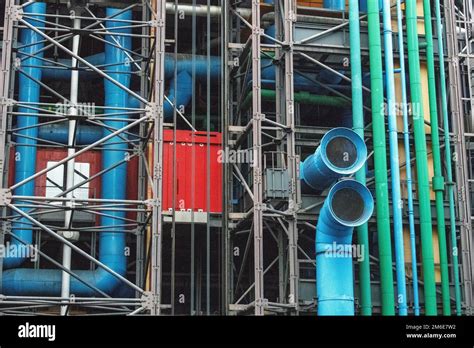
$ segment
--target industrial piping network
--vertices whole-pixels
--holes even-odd
[[[62,286],[61,275],[61,270],[14,268],[7,270],[3,273],[2,284],[3,293],[9,295],[60,295]],[[123,251],[125,246],[125,235],[119,226],[125,215],[124,211],[115,211],[102,218],[101,224],[108,227],[108,232],[100,232],[99,251],[99,260],[118,274],[124,276],[126,269],[126,257]],[[106,293],[111,293],[117,286],[119,279],[114,275],[102,268],[91,271],[73,271],[81,281],[75,278],[71,279],[70,292],[82,296],[90,296],[97,295],[97,289]],[[126,162],[105,173],[102,179],[102,199],[124,199],[126,190]],[[105,52],[105,63],[113,66],[113,72],[109,72],[110,76],[115,80],[128,87],[130,83],[130,66],[127,62],[125,51],[112,45],[106,45]],[[105,105],[113,108],[107,108],[106,113],[112,114],[110,118],[127,118],[126,114],[121,116],[119,111],[128,106],[128,96],[126,92],[109,81],[104,81],[106,98]],[[128,144],[121,142],[117,137],[113,137],[104,144],[103,157],[103,167],[107,168],[121,160],[127,150]],[[39,103],[39,84],[26,81],[20,81],[20,100],[31,103]],[[27,167],[15,177],[15,183],[35,173],[36,153],[30,153],[30,157],[21,157],[27,159],[19,168]],[[12,233],[30,245],[32,241],[32,230],[19,229],[14,225]],[[20,186],[16,195],[32,196],[34,192],[34,182],[30,180],[28,184]],[[121,26],[121,21],[107,21],[106,25],[109,32],[127,33],[131,29],[113,29]],[[124,49],[131,49],[131,37],[124,35],[119,35],[114,37]],[[46,7],[44,3],[35,3],[28,6],[25,10],[40,14],[45,12]],[[23,29],[22,33],[23,43],[30,39],[35,40],[35,36],[31,30]],[[121,128],[125,125],[125,121],[110,121],[105,121],[106,126],[114,128]],[[114,17],[119,20],[131,20],[131,11],[126,11]],[[40,77],[41,69],[37,68],[30,68],[32,73]],[[119,11],[113,8],[107,8],[108,17]],[[108,136],[112,132],[105,129],[103,136]],[[38,131],[34,127],[25,132]],[[112,40],[112,35],[107,35],[106,40]],[[38,122],[36,117],[30,125]],[[35,145],[26,149],[36,149]],[[18,141],[23,144],[21,136]],[[92,284],[92,288],[84,283]],[[14,262],[21,263],[21,259]],[[15,239],[18,244],[22,243]],[[33,118],[24,117],[29,120]]]
[[[302,184],[307,190],[320,193],[331,186],[318,220],[315,238],[318,305],[318,315],[354,315],[351,243],[353,227],[357,227],[359,243],[367,245],[367,223],[374,207],[373,199],[365,184],[365,161],[368,153],[363,139],[364,129],[358,0],[349,1],[352,84],[352,115],[354,131],[344,128],[336,128],[326,133],[315,153],[301,163],[300,172]],[[375,1],[361,2],[361,8],[367,6],[368,15],[371,92],[377,217],[381,279],[382,314],[393,315],[395,306],[394,300],[389,210],[385,129],[383,112],[380,107],[384,102],[379,3]],[[420,210],[425,308],[426,315],[437,315],[427,153],[422,105],[416,3],[406,2],[407,37],[411,100],[422,107],[413,111],[415,147]],[[393,111],[394,95],[392,40],[390,1],[384,0],[383,15],[387,94],[392,192],[399,315],[407,315],[403,246],[403,233],[401,224],[400,191],[397,132]],[[429,85],[431,126],[435,176],[432,183],[436,198],[441,263],[443,314],[450,315],[449,286],[443,204],[444,181],[441,172],[439,137],[437,126],[437,114],[433,43],[429,2],[425,0],[424,7]],[[68,143],[68,127],[54,125],[34,127],[38,122],[37,110],[21,107],[18,112],[31,115],[18,117],[18,128],[22,128],[17,137],[17,151],[20,156],[15,168],[15,183],[20,182],[34,174],[36,159],[36,138]],[[17,268],[24,262],[22,258],[5,258],[3,263],[6,270],[3,274],[3,293],[9,295],[59,295],[61,291],[61,270],[38,270]],[[192,82],[191,71],[195,69],[196,78],[210,70],[213,78],[220,74],[219,59],[209,68],[207,59],[179,57],[177,62],[167,55],[165,71],[168,78],[177,66],[177,80],[170,83],[169,102],[165,104],[165,117],[170,117],[175,106],[188,104],[192,95]],[[100,237],[100,261],[121,275],[125,274],[126,260],[123,255],[124,235],[116,225],[124,212],[114,212],[112,217],[102,217],[102,224],[110,227],[111,232],[101,232]],[[107,74],[129,88],[131,68],[125,51],[113,45],[106,45],[105,52],[88,58],[94,64],[113,65],[115,70]],[[403,45],[401,1],[397,0],[397,9],[400,55],[400,71],[402,84],[403,128],[406,159],[410,164],[407,104]],[[104,174],[102,199],[125,199],[126,163]],[[42,53],[36,53],[37,57],[27,58],[25,72],[37,80],[71,78],[68,71],[41,66]],[[93,271],[74,271],[78,277],[102,291],[110,294],[117,285],[117,278],[100,267]],[[119,108],[105,111],[115,115],[122,107],[138,107],[138,102],[109,81],[105,81],[106,106]],[[367,259],[361,264],[360,281],[363,314],[371,315],[370,272],[369,263]],[[19,102],[39,103],[39,85],[23,74],[19,75]],[[104,168],[120,160],[127,148],[127,144],[118,144],[115,137],[106,142],[103,151]],[[12,227],[12,244],[31,244],[33,236],[29,221],[22,217]],[[24,46],[18,53],[31,54],[43,48],[39,34],[29,29],[21,29],[21,41]],[[410,166],[407,164],[408,206],[412,262],[416,263],[413,204]],[[78,126],[76,144],[89,144],[111,132],[93,127]],[[40,27],[46,10],[46,3],[35,2],[26,7],[25,11],[35,13],[34,19],[26,19],[31,25]],[[94,295],[96,290],[75,279],[71,279],[71,292],[78,295]],[[269,59],[262,70],[263,84],[274,88],[274,70]],[[298,77],[294,81],[298,92],[321,92],[313,84]],[[448,122],[444,72],[441,72],[441,103],[446,130]],[[32,196],[34,192],[34,181],[29,181],[15,189],[15,196]],[[452,185],[448,186],[453,247],[456,243]],[[460,314],[460,296],[457,263],[457,256],[453,256],[456,291],[456,312]],[[328,105],[348,106],[341,101],[321,94],[315,102]],[[417,270],[413,267],[414,310],[419,315]],[[324,0],[324,7],[334,10],[345,10],[345,1]],[[117,35],[114,39],[124,49],[131,50],[131,37]],[[439,1],[435,1],[438,37],[442,38]],[[108,31],[126,33],[128,29],[114,29],[120,22],[106,21]],[[124,127],[124,121],[106,121],[106,125],[115,128]],[[349,166],[335,162],[344,154],[349,154]],[[125,11],[115,18],[122,20],[131,20],[131,11]],[[337,247],[342,247],[344,257],[330,257]],[[334,184],[339,178],[356,173],[356,180],[342,180]],[[449,136],[445,131],[446,154],[449,154]],[[333,76],[327,80],[337,85],[341,80]],[[451,163],[447,171],[448,181],[452,181]],[[107,16],[115,13],[117,9],[107,8]],[[438,45],[441,53],[443,47],[440,39]],[[349,209],[348,203],[359,209]]]

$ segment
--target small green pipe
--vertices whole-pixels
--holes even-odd
[[[298,92],[294,94],[294,101],[301,104],[321,105],[337,107],[341,108],[349,106],[350,102],[346,99],[342,97],[321,95],[312,94],[308,92]],[[275,100],[276,94],[275,90],[267,89],[261,89],[261,96],[262,100]],[[248,108],[252,99],[252,92],[249,92],[244,100],[242,104],[242,109],[244,110]]]
[[[432,32],[430,0],[423,0],[424,23],[426,42],[426,52],[428,75],[429,106],[430,112],[431,134],[431,141],[433,157],[434,175],[432,182],[433,189],[435,192],[436,214],[438,235],[441,278],[441,284],[443,311],[443,315],[451,315],[450,300],[449,278],[445,221],[444,204],[444,178],[442,174],[442,170],[441,155],[438,124],[438,115],[437,98],[433,42],[433,37]]]
[[[441,102],[443,117],[445,152],[446,170],[447,182],[446,184],[448,192],[449,208],[450,224],[451,246],[452,250],[451,252],[453,268],[453,275],[455,287],[455,292],[456,314],[460,316],[462,314],[461,307],[461,291],[459,277],[459,264],[457,248],[456,227],[454,189],[452,172],[451,151],[449,128],[449,122],[447,98],[445,69],[443,39],[443,31],[442,27],[440,1],[436,0],[434,3],[437,29],[438,48],[440,71],[440,86]]]
[[[353,130],[364,140],[364,116],[363,103],[362,80],[360,37],[359,8],[359,0],[349,0],[349,20],[350,42],[351,75],[352,91],[352,106]],[[368,230],[368,224],[366,223],[356,228],[357,234],[357,240],[363,251],[362,259],[359,263],[359,280],[360,298],[361,314],[367,316],[372,315],[371,287],[370,278],[370,264],[369,253]],[[355,174],[356,180],[365,185],[366,183],[366,170],[365,166]]]
[[[416,1],[405,1],[406,15],[407,39],[411,100],[413,107],[413,118],[415,145],[416,167],[417,171],[418,191],[421,238],[424,290],[425,310],[425,315],[437,315],[435,273],[434,268],[433,245],[431,217],[430,189],[428,167],[425,127],[424,120],[420,66],[420,57],[418,43],[417,16],[417,10]]]
[[[376,214],[378,233],[378,240],[380,267],[382,311],[382,315],[395,315],[393,279],[391,238],[390,229],[389,201],[387,171],[387,158],[385,130],[383,83],[382,54],[380,24],[380,10],[378,1],[368,1],[367,6],[369,41],[369,51],[370,65],[372,120],[375,173]]]

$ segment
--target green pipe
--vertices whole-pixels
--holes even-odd
[[[321,105],[328,106],[338,107],[342,108],[350,105],[350,102],[346,99],[342,97],[321,95],[312,94],[308,92],[298,92],[294,94],[294,101],[303,104]],[[261,96],[262,100],[275,100],[276,94],[275,90],[267,89],[261,89]],[[242,109],[244,110],[248,108],[252,99],[252,92],[249,92],[244,100],[242,104]]]
[[[431,18],[430,0],[423,0],[424,21],[425,35],[427,44],[426,49],[428,76],[429,107],[430,111],[431,135],[431,141],[433,157],[434,175],[432,182],[433,189],[435,193],[436,213],[438,236],[441,274],[441,289],[442,295],[443,315],[451,315],[450,300],[449,277],[446,237],[445,217],[444,208],[444,178],[442,174],[442,170],[441,155],[438,124],[438,118],[437,97],[435,71],[433,41]]]
[[[422,94],[420,67],[420,59],[418,43],[417,20],[417,10],[416,1],[405,1],[406,11],[407,41],[408,52],[409,70],[411,99],[413,106],[413,118],[417,177],[421,236],[422,258],[424,288],[425,312],[426,315],[437,315],[436,294],[432,233],[431,214],[430,191],[427,154]]]
[[[367,8],[368,21],[371,91],[372,121],[375,172],[376,214],[378,233],[378,241],[380,265],[381,289],[382,311],[382,315],[395,315],[392,261],[392,252],[391,243],[387,170],[387,155],[386,148],[385,127],[383,86],[382,51],[381,42],[379,1],[367,1]]]
[[[359,8],[359,0],[349,0],[349,20],[350,42],[351,77],[352,91],[352,102],[353,130],[364,140],[364,116],[363,103],[362,80],[360,37]],[[368,230],[368,224],[366,223],[356,228],[357,234],[357,240],[363,251],[362,259],[359,263],[359,282],[360,296],[361,314],[367,316],[372,315],[371,287],[370,280],[370,264],[369,253]],[[365,166],[355,174],[355,179],[364,185],[366,184],[366,171]]]
[[[457,249],[456,226],[455,210],[454,189],[452,172],[451,151],[449,128],[448,109],[446,87],[446,83],[443,41],[443,32],[441,18],[440,0],[435,0],[434,4],[437,29],[438,47],[440,71],[440,86],[441,102],[443,117],[445,152],[447,184],[449,206],[450,226],[452,250],[453,275],[455,287],[455,292],[456,314],[461,316],[461,291],[459,277],[459,263]]]

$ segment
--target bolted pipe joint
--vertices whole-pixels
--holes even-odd
[[[364,251],[353,247],[352,242],[353,228],[366,223],[373,213],[374,203],[371,193],[364,185],[354,180],[349,179],[338,182],[331,188],[320,213],[316,229],[316,279],[318,306],[318,315],[354,315],[354,301],[352,260],[353,256],[361,262],[360,258],[364,256]],[[358,250],[357,255],[352,250]]]
[[[305,161],[301,163],[300,172],[303,187],[309,186],[314,191],[321,192],[327,188],[338,179],[344,176],[350,175],[358,171],[365,163],[367,156],[367,149],[363,139],[356,133],[348,128],[339,127],[331,130],[324,135],[319,146],[316,150],[314,154],[310,155]]]

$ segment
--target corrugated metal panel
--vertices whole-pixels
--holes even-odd
[[[207,142],[208,140],[206,132],[194,132],[180,130],[176,131],[176,147],[173,138],[173,131],[169,130],[164,130],[164,143],[163,158],[164,162],[163,179],[163,209],[168,210],[173,208],[173,192],[174,180],[176,180],[176,193],[174,201],[174,206],[176,210],[207,211],[207,169],[208,165],[207,160]],[[210,212],[222,212],[222,164],[218,162],[218,151],[222,149],[222,137],[220,133],[214,132],[209,133],[210,141]],[[173,159],[175,146],[176,148],[176,173],[173,172]],[[193,170],[193,155],[194,157],[194,177],[192,176]]]

